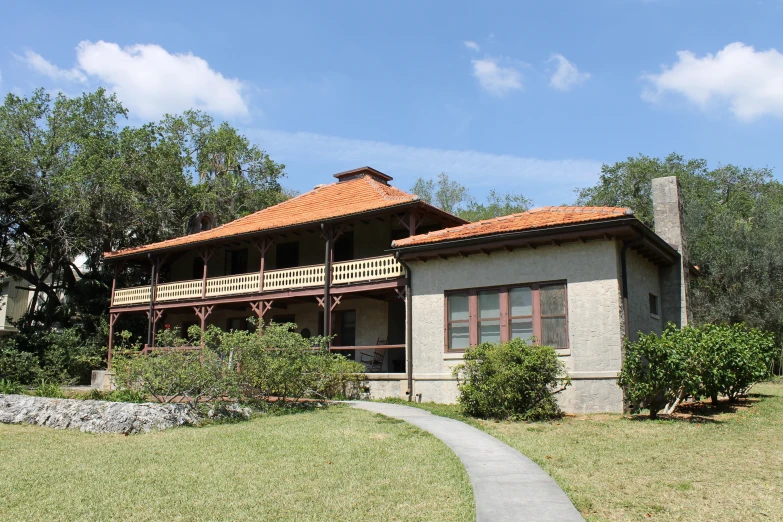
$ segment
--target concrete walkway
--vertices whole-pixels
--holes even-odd
[[[532,461],[511,447],[488,434],[459,421],[434,415],[422,409],[394,404],[356,401],[350,401],[352,406],[408,422],[434,435],[452,449],[462,462],[470,478],[474,490],[477,522],[524,521],[556,521],[561,522],[584,521],[566,495],[548,474]]]

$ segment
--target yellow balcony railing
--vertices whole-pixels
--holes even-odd
[[[155,302],[162,302],[200,298],[203,294],[207,297],[213,297],[259,293],[261,290],[259,273],[249,273],[207,279],[205,292],[202,280],[192,280],[161,284],[157,285]],[[332,269],[331,285],[337,285],[376,281],[404,276],[404,268],[393,256],[378,257],[333,263]],[[264,271],[263,291],[273,291],[324,286],[325,265],[308,266]],[[114,291],[113,306],[119,306],[149,303],[150,297],[150,286],[137,287],[118,289]]]

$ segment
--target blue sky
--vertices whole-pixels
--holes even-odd
[[[661,157],[671,152],[708,159],[713,166],[727,163],[783,170],[783,36],[783,1],[585,0],[554,2],[249,2],[244,5],[209,2],[82,2],[77,9],[62,2],[5,4],[0,22],[0,93],[28,94],[37,86],[74,95],[101,85],[115,91],[132,114],[132,125],[193,106],[231,122],[288,168],[287,186],[303,191],[329,180],[332,173],[368,164],[395,177],[394,184],[408,190],[416,176],[431,177],[443,170],[481,196],[490,190],[522,192],[538,205],[572,203],[574,187],[594,184],[603,162],[611,163],[639,153]]]

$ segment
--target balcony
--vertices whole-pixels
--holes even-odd
[[[311,288],[324,286],[325,265],[312,265],[292,268],[263,271],[263,286],[260,272],[210,278],[206,278],[206,289],[202,279],[172,282],[157,285],[155,302],[161,302],[253,294],[265,292]],[[332,264],[331,285],[339,285],[371,282],[402,277],[405,273],[401,264],[392,256],[383,256],[335,263]],[[125,306],[149,303],[151,287],[149,285],[114,290],[113,306]]]

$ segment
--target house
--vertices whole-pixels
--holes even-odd
[[[118,271],[132,263],[149,268],[151,285],[133,288],[113,288],[109,323],[112,331],[120,315],[146,314],[150,325],[148,343],[154,345],[154,333],[163,323],[183,327],[214,324],[227,329],[246,329],[249,315],[277,322],[294,322],[303,335],[334,334],[330,349],[366,364],[372,397],[417,397],[425,401],[454,402],[458,386],[452,371],[467,347],[483,341],[502,341],[513,337],[534,338],[555,347],[565,361],[574,384],[560,396],[561,406],[568,412],[622,411],[622,392],[616,384],[625,337],[635,338],[637,332],[660,331],[666,322],[686,324],[688,264],[684,263],[680,189],[675,177],[654,182],[656,235],[626,209],[606,207],[547,207],[470,224],[390,185],[391,177],[369,167],[336,174],[337,181],[216,228],[207,217],[190,234],[170,240],[104,254]]]
[[[0,281],[0,336],[8,335],[17,332],[14,322],[20,319],[29,309],[34,293],[27,282],[11,277],[6,277]]]

